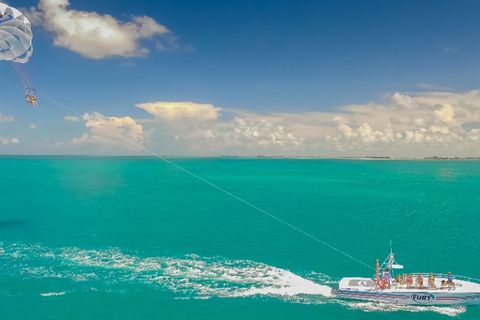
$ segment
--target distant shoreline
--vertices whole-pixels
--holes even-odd
[[[374,156],[352,157],[333,157],[311,156],[267,156],[265,155],[249,156],[222,155],[218,156],[193,156],[171,155],[163,155],[161,157],[172,159],[213,159],[275,159],[279,160],[283,159],[287,160],[291,159],[306,160],[350,160],[373,161],[480,161],[480,157],[450,157],[434,156],[419,158],[398,158],[386,156]],[[40,154],[32,155],[10,154],[0,154],[0,159],[3,158],[141,158],[146,159],[150,158],[154,159],[159,157],[145,155],[50,155],[46,154],[44,155]]]

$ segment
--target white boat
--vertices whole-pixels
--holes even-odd
[[[377,258],[375,277],[371,278],[351,277],[346,277],[340,280],[338,288],[332,292],[339,298],[358,300],[382,302],[411,305],[471,305],[480,304],[480,283],[474,279],[446,274],[420,273],[405,275],[394,274],[395,270],[403,269],[403,266],[396,263],[393,251],[391,251],[384,263],[380,266]],[[425,284],[423,279],[424,275],[429,281]]]

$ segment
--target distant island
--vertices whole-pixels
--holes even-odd
[[[480,157],[462,157],[454,156],[456,157],[440,156],[431,156],[420,158],[398,158],[387,156],[362,156],[354,157],[356,156],[334,157],[328,157],[309,155],[311,156],[279,156],[259,155],[254,158],[277,159],[322,159],[353,160],[440,160],[480,160]],[[223,157],[242,158],[246,158],[241,156],[221,156]]]
[[[453,157],[437,156],[434,156],[430,157],[426,157],[423,159],[428,160],[480,160],[480,157]]]

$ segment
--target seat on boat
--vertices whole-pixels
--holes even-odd
[[[370,279],[350,279],[349,283],[348,281],[348,286],[353,287],[374,287],[376,282]]]

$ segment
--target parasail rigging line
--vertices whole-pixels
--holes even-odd
[[[25,89],[29,89],[33,88],[28,76],[27,76],[25,71],[18,63],[14,62],[12,62],[12,65],[19,78],[20,78],[23,84]]]

